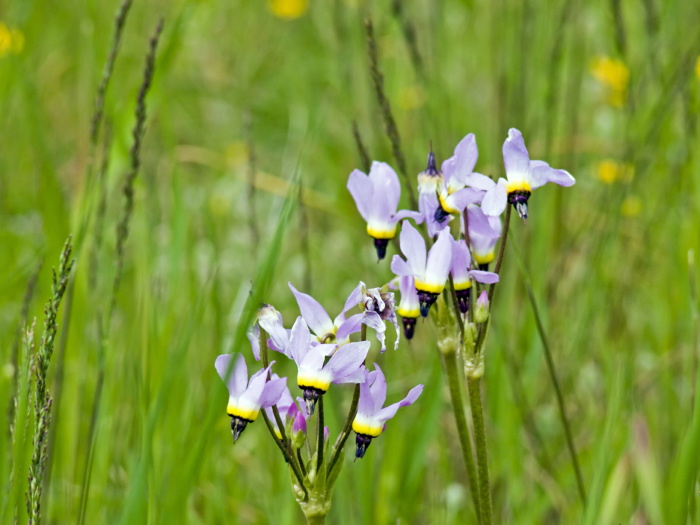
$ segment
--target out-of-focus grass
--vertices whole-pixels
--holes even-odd
[[[297,170],[307,194],[287,223],[265,300],[278,306],[289,325],[297,314],[286,281],[308,288],[334,314],[358,279],[377,286],[390,278],[388,264],[375,264],[372,246],[344,186],[349,172],[359,164],[350,126],[355,119],[373,158],[393,162],[367,71],[363,19],[373,16],[386,85],[411,171],[421,171],[430,139],[441,161],[467,132],[477,133],[480,172],[502,177],[501,145],[510,126],[521,128],[533,157],[567,169],[578,178],[574,188],[544,187],[532,197],[529,223],[513,222],[511,234],[529,271],[558,368],[588,491],[589,506],[582,507],[533,318],[514,260],[506,260],[487,348],[485,396],[495,515],[500,522],[676,523],[697,522],[698,417],[692,415],[698,356],[697,330],[692,321],[688,249],[700,254],[700,158],[698,154],[698,11],[692,3],[621,3],[621,18],[610,5],[567,0],[551,2],[415,2],[403,9],[406,20],[415,25],[424,73],[416,72],[390,2],[314,2],[298,20],[276,19],[262,2],[181,1],[134,3],[108,95],[105,116],[113,131],[104,236],[96,287],[87,283],[94,230],[78,242],[70,326],[58,318],[67,340],[50,373],[52,393],[60,355],[64,372],[55,414],[44,515],[49,522],[77,522],[83,486],[99,344],[105,344],[105,383],[97,423],[85,522],[297,523],[301,517],[288,486],[288,473],[262,425],[252,425],[233,448],[224,409],[226,393],[212,366],[217,354],[240,349],[243,305],[277,225],[288,183]],[[45,2],[16,2],[0,10],[0,21],[24,34],[23,49],[0,56],[0,111],[4,122],[0,155],[0,292],[1,404],[7,407],[11,393],[11,354],[25,288],[40,259],[54,260],[67,234],[76,231],[87,210],[79,209],[89,160],[89,124],[95,92],[107,53],[116,3],[54,4],[47,18]],[[333,523],[447,523],[473,520],[456,435],[430,327],[425,324],[414,341],[381,357],[392,400],[418,381],[427,384],[419,403],[392,421],[361,462],[346,461],[334,498]],[[107,309],[114,270],[114,229],[120,213],[134,108],[148,38],[161,14],[166,20],[154,82],[123,281],[108,341],[99,341],[98,318]],[[619,60],[630,72],[623,107],[611,106],[609,89],[589,69],[600,55]],[[260,183],[255,195],[260,239],[249,234],[247,113],[251,115],[250,131]],[[598,177],[598,163],[608,160],[632,166],[634,175],[607,183]],[[334,387],[328,418],[336,433],[351,390]],[[30,315],[39,316],[51,282],[46,271],[41,276]],[[301,208],[308,214],[309,254],[303,254]],[[2,481],[9,478],[8,457],[2,454]],[[0,433],[0,451],[9,450],[7,432]],[[280,359],[280,371],[293,370]]]

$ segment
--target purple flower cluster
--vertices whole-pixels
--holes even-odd
[[[397,212],[401,188],[393,170],[386,164],[375,162],[368,178],[356,170],[349,176],[348,187],[362,216],[367,222],[367,231],[374,240],[380,260],[385,256],[388,240],[395,237],[400,219],[413,219],[417,226],[425,223],[429,239],[437,238],[428,249],[425,239],[408,220],[402,220],[399,244],[403,257],[397,254],[391,259],[391,270],[398,276],[401,299],[398,311],[403,321],[405,338],[412,339],[418,316],[426,317],[451,276],[461,314],[469,313],[472,283],[492,284],[500,280],[497,274],[488,271],[489,264],[495,259],[495,249],[502,232],[501,215],[509,202],[524,220],[528,215],[528,200],[533,190],[549,182],[565,186],[572,186],[576,181],[567,171],[551,168],[545,161],[531,160],[520,131],[512,128],[503,146],[503,156],[507,180],[501,177],[496,184],[490,177],[474,171],[479,156],[475,137],[471,132],[458,143],[452,156],[445,160],[438,171],[434,153],[430,151],[426,170],[418,175],[419,212],[407,210]],[[459,228],[451,231],[449,224],[455,218],[459,219]]]
[[[365,363],[371,345],[370,341],[350,341],[351,336],[361,331],[363,324],[375,331],[382,353],[385,349],[386,322],[393,324],[396,330],[398,346],[399,334],[393,293],[385,289],[367,287],[362,282],[350,293],[340,314],[333,321],[321,304],[309,295],[298,291],[290,282],[289,286],[297,302],[301,314],[290,329],[285,328],[281,314],[272,305],[265,305],[258,311],[256,320],[248,333],[255,359],[261,359],[260,337],[262,329],[267,334],[266,347],[290,358],[297,366],[297,384],[302,394],[295,402],[287,386],[287,378],[281,378],[271,371],[274,361],[267,367],[254,373],[249,380],[246,362],[242,354],[220,355],[215,362],[217,371],[228,387],[229,397],[227,412],[232,419],[231,425],[234,443],[248,424],[256,420],[261,409],[265,410],[278,438],[283,435],[271,408],[276,405],[283,425],[289,422],[293,434],[306,433],[306,419],[313,414],[318,400],[335,384],[351,383],[363,384],[369,381],[373,388],[361,387],[358,411],[355,418],[357,433],[366,427],[368,422],[373,422],[368,435],[358,436],[356,457],[362,457],[371,439],[381,433],[384,423],[394,415],[399,406],[411,404],[422,392],[422,385],[414,388],[406,399],[382,410],[386,392],[386,381],[380,370],[371,373],[366,370]],[[381,429],[376,424],[377,420],[382,422]],[[346,317],[353,309],[358,312]]]

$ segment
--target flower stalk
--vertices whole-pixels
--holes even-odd
[[[490,525],[492,522],[492,508],[489,479],[487,446],[482,401],[480,388],[481,378],[480,374],[468,375],[467,379],[475,438],[478,473],[480,519],[481,525]]]

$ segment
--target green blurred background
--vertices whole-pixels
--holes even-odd
[[[250,355],[239,319],[253,279],[266,256],[294,176],[302,182],[301,199],[284,228],[265,300],[280,309],[289,327],[298,314],[287,281],[316,296],[334,317],[359,279],[375,287],[391,279],[388,259],[380,265],[345,185],[349,172],[362,166],[351,130],[354,120],[372,158],[395,165],[369,74],[364,19],[373,18],[381,68],[411,175],[422,171],[431,140],[440,163],[466,133],[475,132],[480,150],[477,171],[503,177],[501,147],[510,126],[522,130],[532,157],[570,171],[578,181],[572,189],[549,185],[531,197],[529,222],[513,221],[487,347],[484,390],[495,520],[505,523],[700,523],[697,483],[700,416],[693,414],[699,348],[696,285],[700,232],[698,111],[700,80],[700,11],[696,2],[550,0],[443,1],[284,0],[135,2],[129,14],[105,105],[109,163],[103,183],[97,181],[103,146],[91,147],[90,126],[96,92],[111,44],[117,2],[46,2],[29,0],[0,5],[0,328],[0,410],[10,406],[24,291],[43,260],[28,316],[42,322],[42,308],[50,293],[50,271],[69,232],[74,235],[77,260],[71,299],[64,302],[49,384],[55,403],[43,513],[46,523],[299,523],[303,518],[292,496],[285,464],[262,424],[253,424],[232,448],[224,386],[212,366],[217,355],[237,350]],[[400,412],[360,462],[346,457],[329,519],[333,523],[475,523],[432,325],[424,323],[413,341],[378,359],[387,375],[391,402],[420,381],[427,389],[415,407]],[[161,16],[165,21],[156,66],[121,287],[108,336],[98,328],[109,307],[115,268],[115,227],[122,213],[135,104],[149,38]],[[582,505],[517,256],[521,258],[538,301],[562,386],[588,494],[588,505]],[[25,521],[23,497],[13,502],[8,487],[12,457],[8,431],[0,434],[3,520],[11,524],[14,507]],[[333,386],[328,418],[336,436],[353,390]],[[96,220],[96,186],[107,195],[104,221]],[[280,361],[280,372],[293,373],[289,363]]]

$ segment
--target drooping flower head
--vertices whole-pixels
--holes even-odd
[[[386,397],[386,382],[385,377],[379,366],[375,362],[375,371],[371,372],[364,370],[366,380],[360,384],[360,395],[357,413],[351,426],[356,434],[356,458],[362,458],[373,438],[378,437],[384,429],[387,421],[394,417],[400,407],[409,406],[415,402],[423,391],[423,385],[420,384],[410,390],[406,397],[400,401],[383,408]]]
[[[452,236],[447,228],[439,233],[438,238],[427,255],[425,241],[415,228],[404,220],[400,237],[400,247],[406,258],[406,262],[399,255],[394,255],[391,265],[391,270],[398,276],[414,276],[414,283],[419,299],[421,316],[427,317],[430,308],[444,288],[449,274],[452,256]]]
[[[380,260],[385,257],[388,241],[396,236],[398,220],[410,217],[420,223],[423,219],[419,213],[407,210],[397,211],[400,195],[400,184],[397,174],[387,163],[373,161],[369,175],[365,174],[359,170],[354,170],[349,176],[347,187],[356,203],[358,210],[367,223],[367,233],[373,238],[377,255]]]
[[[360,303],[363,309],[363,313],[361,321],[364,324],[375,330],[378,339],[381,344],[381,352],[383,353],[386,349],[385,341],[386,321],[390,322],[395,326],[397,337],[395,343],[394,349],[397,350],[400,340],[399,330],[395,307],[394,294],[382,288],[375,288],[367,289],[361,281],[363,295]]]
[[[496,186],[486,192],[482,204],[482,209],[487,215],[498,216],[504,211],[507,203],[512,204],[521,218],[527,219],[528,213],[528,200],[532,191],[549,182],[568,187],[574,184],[575,180],[567,170],[551,168],[546,162],[537,160],[531,161],[521,133],[518,129],[511,128],[503,147],[503,154],[507,180],[500,178]]]
[[[470,290],[472,286],[472,280],[485,284],[497,283],[500,277],[496,274],[491,272],[475,270],[471,270],[471,256],[468,248],[464,240],[453,240],[451,270],[454,286],[458,301],[460,312],[464,314],[468,312],[470,304],[469,305]]]
[[[333,344],[315,344],[304,318],[299,316],[291,330],[289,346],[286,353],[298,366],[297,384],[302,390],[308,413],[312,414],[319,397],[327,391],[332,383],[358,383],[364,380],[361,366],[367,355],[370,345],[369,341],[364,341],[353,343],[347,343],[341,346]],[[325,358],[331,356],[327,363]]]
[[[496,216],[489,216],[485,215],[479,206],[473,205],[468,207],[469,225],[469,239],[474,260],[478,265],[479,269],[484,271],[488,270],[488,265],[495,259],[495,247],[502,232],[502,226],[500,217]]]
[[[260,330],[261,328],[267,333],[269,337],[267,342],[268,346],[274,350],[282,352],[288,343],[288,331],[284,328],[281,314],[271,305],[265,304],[257,311],[255,321],[247,333],[247,337],[251,344],[254,357],[258,362],[260,359]]]
[[[425,170],[418,175],[419,211],[428,228],[428,232],[431,237],[435,236],[443,227],[434,218],[436,210],[439,208],[439,203],[437,193],[444,180],[442,174],[437,168],[434,153],[431,151],[428,156],[427,166]]]
[[[452,215],[463,213],[467,205],[480,203],[485,192],[492,188],[495,184],[489,177],[473,171],[478,157],[478,151],[474,134],[470,133],[461,140],[454,151],[454,155],[443,162],[442,169],[444,180],[439,187],[439,206],[434,213],[434,220],[444,225],[446,220]]]
[[[401,295],[400,304],[396,311],[402,319],[405,338],[409,340],[413,338],[414,333],[417,320],[420,315],[420,303],[414,282],[413,276],[402,276],[396,278],[392,283],[397,281]]]
[[[274,378],[267,382],[267,377],[273,362],[268,367],[253,374],[249,381],[246,363],[242,354],[235,353],[221,355],[216,358],[215,367],[219,375],[226,384],[229,391],[229,399],[227,407],[227,414],[232,417],[231,427],[234,443],[249,423],[251,423],[257,419],[260,409],[272,406],[280,399],[286,387],[286,378]]]

